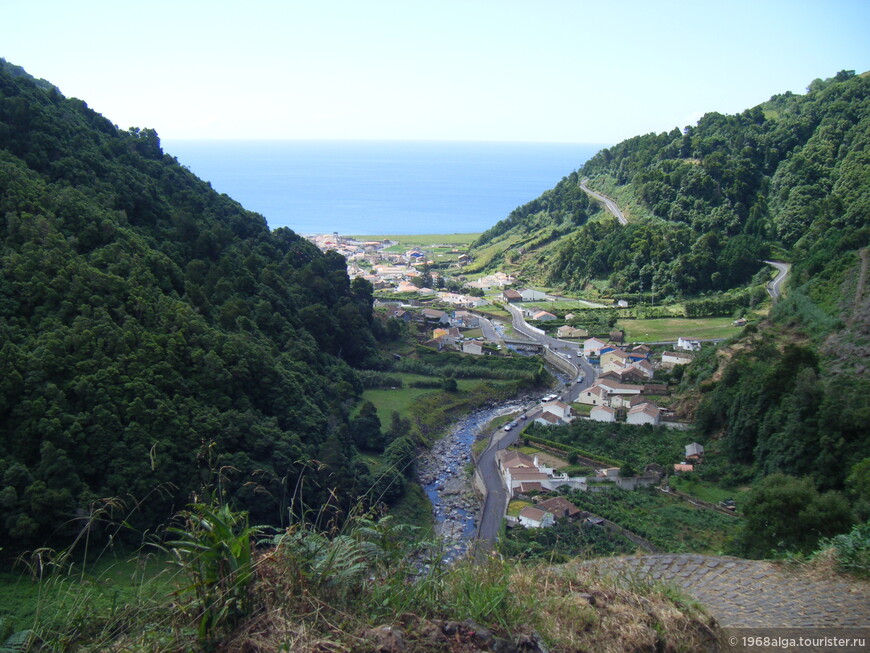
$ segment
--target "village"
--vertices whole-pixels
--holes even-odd
[[[469,257],[456,249],[449,252],[451,277],[437,270],[436,253],[418,246],[402,250],[391,240],[359,241],[333,233],[309,237],[322,251],[334,250],[347,259],[349,277],[367,279],[376,290],[376,307],[414,330],[421,345],[438,352],[454,351],[476,356],[525,355],[548,351],[580,374],[565,383],[565,393],[548,395],[503,427],[507,431],[533,423],[557,427],[578,420],[685,428],[667,407],[660,405],[669,394],[668,385],[655,377],[691,362],[702,344],[696,339],[680,337],[664,350],[643,344],[624,345],[622,331],[614,330],[599,338],[577,323],[573,312],[543,310],[538,306],[524,308],[522,303],[554,301],[550,295],[532,288],[515,287],[518,279],[500,272],[470,280],[462,279],[461,293],[442,289],[449,284],[454,288]],[[634,489],[660,484],[666,472],[660,465],[647,465],[640,475],[621,476],[619,467],[601,467],[591,476],[570,477],[532,456],[506,449],[496,454],[497,469],[509,497],[531,500],[516,517],[508,517],[508,523],[534,528],[551,526],[556,517],[582,518],[593,524],[601,522],[595,515],[585,515],[563,497],[546,495],[569,489],[598,492],[611,488]],[[686,443],[684,459],[674,461],[670,474],[693,472],[704,459],[704,447],[696,442]],[[523,323],[542,338],[533,340],[510,328],[511,314],[506,307],[521,311]],[[552,338],[544,335],[548,321],[561,323],[550,331]],[[613,307],[625,308],[626,302],[618,301]]]

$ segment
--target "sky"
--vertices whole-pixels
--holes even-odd
[[[57,86],[66,96],[79,98],[120,127],[153,127],[163,139],[312,139],[443,140],[614,143],[636,135],[694,125],[704,112],[737,113],[786,90],[801,94],[814,79],[831,77],[841,70],[870,71],[870,0],[635,1],[631,0],[352,0],[140,1],[0,0],[0,57]]]

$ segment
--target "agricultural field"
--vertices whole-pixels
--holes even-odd
[[[465,234],[433,234],[411,235],[364,235],[350,236],[359,241],[389,240],[397,242],[401,249],[406,249],[415,246],[430,248],[435,245],[448,245],[466,248],[481,235],[478,233],[469,233]]]
[[[568,498],[578,507],[605,518],[649,541],[663,551],[671,553],[706,553],[719,554],[726,550],[728,539],[735,531],[740,522],[738,517],[726,515],[714,510],[698,508],[680,499],[661,492],[653,488],[634,491],[615,489],[600,493],[576,491],[570,493]]]
[[[652,342],[675,341],[680,337],[700,339],[725,339],[738,335],[742,329],[732,326],[733,317],[713,317],[692,319],[684,318],[624,319],[617,320],[616,327],[625,331],[625,342]]]
[[[727,499],[732,499],[736,501],[739,507],[741,500],[749,492],[750,486],[742,486],[734,489],[723,487],[715,483],[697,478],[694,474],[687,477],[673,476],[669,481],[671,486],[676,490],[707,502],[716,504]]]
[[[371,401],[377,409],[378,416],[383,424],[389,424],[393,410],[397,412],[404,418],[410,418],[414,413],[414,408],[423,396],[441,391],[436,388],[428,388],[412,387],[412,383],[418,382],[427,383],[438,382],[437,378],[421,375],[400,373],[390,374],[402,379],[403,386],[395,389],[385,388],[378,388],[365,390],[360,401],[357,406],[357,411],[365,401]],[[497,386],[511,383],[506,381],[471,379],[457,379],[457,389],[459,394],[464,395],[470,393],[486,381]]]

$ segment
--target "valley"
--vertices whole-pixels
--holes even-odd
[[[694,126],[638,136],[606,148],[482,233],[415,236],[300,235],[245,209],[165,153],[154,128],[121,129],[83,103],[0,59],[0,386],[0,548],[8,567],[0,592],[28,605],[0,601],[0,647],[39,650],[290,650],[395,650],[396,632],[436,651],[451,644],[546,651],[541,634],[559,650],[603,650],[623,625],[637,631],[637,649],[698,650],[717,640],[722,626],[754,626],[733,601],[715,602],[700,581],[782,604],[775,625],[855,625],[831,614],[825,588],[844,587],[866,603],[870,547],[870,446],[867,418],[870,299],[866,290],[870,184],[870,77],[847,71],[812,83],[805,96],[786,92],[736,115],[705,114]],[[758,589],[733,573],[782,580],[786,562],[799,566],[785,587],[808,596],[808,603]],[[648,586],[622,573],[643,573],[675,584],[716,611],[720,625],[672,584]],[[844,585],[811,582],[819,574],[844,579]],[[485,555],[467,555],[472,531]],[[790,618],[808,609],[810,621]]]

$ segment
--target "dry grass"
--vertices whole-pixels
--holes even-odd
[[[480,563],[464,562],[436,579],[441,599],[411,603],[395,614],[373,618],[367,590],[341,600],[312,593],[283,563],[280,556],[265,554],[258,557],[253,592],[255,609],[249,617],[210,647],[213,651],[251,653],[358,653],[399,650],[405,653],[468,653],[485,650],[498,650],[496,639],[518,644],[542,640],[551,653],[645,651],[679,651],[716,650],[717,630],[713,620],[692,603],[667,587],[651,586],[622,577],[608,577],[598,570],[575,564],[559,566],[517,564],[493,558]],[[197,650],[196,640],[175,626],[173,635],[161,641],[133,631],[113,644],[110,650]],[[495,608],[488,616],[474,619],[469,606],[456,598],[466,594],[472,602],[484,594]],[[400,650],[384,643],[395,634],[402,642]],[[484,633],[490,643],[482,643]],[[537,650],[520,646],[518,650]]]
[[[485,627],[496,637],[514,641],[539,635],[552,653],[591,651],[605,653],[632,650],[708,650],[717,637],[711,619],[687,602],[676,599],[674,593],[665,589],[631,584],[580,566],[550,567],[539,565],[511,565],[508,578],[510,604],[504,612],[524,617],[510,624],[509,631],[496,623],[475,623],[445,606],[442,613],[433,613],[421,606],[419,611],[398,615],[376,628],[360,614],[351,614],[317,602],[310,596],[306,602],[292,605],[282,598],[274,578],[266,582],[271,598],[266,606],[222,643],[218,650],[257,653],[287,650],[305,653],[335,653],[375,651],[381,646],[377,634],[384,631],[398,632],[403,642],[403,651],[437,653],[483,650],[477,646],[479,631]],[[479,582],[486,582],[488,571],[481,567]],[[448,576],[446,585],[465,582]],[[456,574],[474,573],[472,567],[465,567]]]
[[[717,637],[712,619],[686,601],[675,602],[675,593],[669,589],[629,584],[621,580],[603,576],[593,570],[575,565],[567,565],[560,568],[518,567],[511,580],[516,595],[534,597],[534,625],[545,637],[552,652],[593,651],[605,653],[632,650],[674,651],[679,650],[707,650]]]

